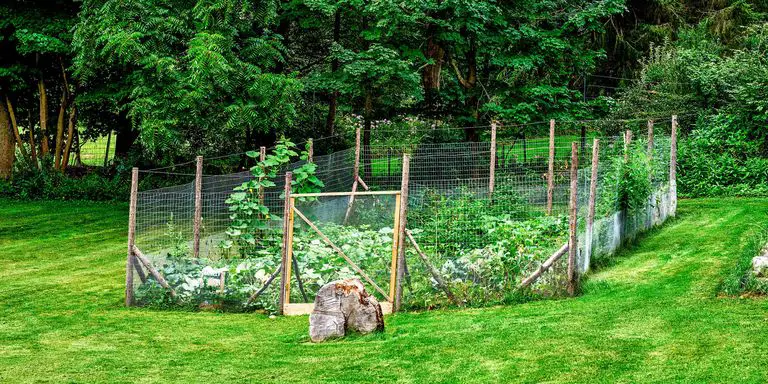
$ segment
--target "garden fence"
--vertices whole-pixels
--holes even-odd
[[[134,170],[126,274],[126,304],[175,305],[180,303],[201,308],[248,310],[261,308],[282,313],[288,303],[312,303],[316,291],[326,282],[343,278],[360,277],[374,296],[397,307],[428,308],[446,305],[484,305],[514,301],[522,295],[576,294],[579,277],[595,262],[610,255],[639,232],[665,221],[676,210],[676,120],[622,123],[628,129],[621,137],[588,137],[585,141],[558,134],[558,123],[550,122],[550,137],[538,139],[505,138],[503,125],[486,127],[485,141],[455,143],[361,144],[359,129],[354,147],[316,157],[310,140],[306,159],[283,164],[271,180],[274,186],[242,188],[256,178],[250,170],[220,175],[203,175],[204,159],[198,158],[191,169]],[[303,176],[302,166],[311,161],[316,167],[314,174],[324,184],[319,195],[298,194],[285,186]],[[164,175],[180,180],[176,186],[140,191],[142,177]],[[250,206],[256,208],[244,225],[241,214]],[[272,149],[261,148],[259,158],[264,159]]]

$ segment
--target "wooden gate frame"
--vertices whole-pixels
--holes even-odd
[[[282,267],[285,272],[285,278],[281,283],[281,289],[283,293],[284,301],[280,303],[283,315],[303,315],[310,314],[314,308],[314,303],[290,303],[290,284],[292,269],[294,222],[296,215],[321,237],[321,239],[346,261],[361,277],[364,282],[371,286],[386,300],[381,302],[383,314],[391,314],[396,296],[397,274],[400,238],[403,236],[399,230],[401,222],[401,191],[368,191],[360,192],[354,191],[349,192],[303,193],[295,194],[291,193],[288,199],[289,205],[286,248],[286,256],[282,261]],[[297,198],[340,197],[348,197],[352,199],[357,196],[371,196],[373,195],[395,196],[395,202],[392,250],[390,273],[389,294],[380,287],[335,244],[310,220],[294,205]]]

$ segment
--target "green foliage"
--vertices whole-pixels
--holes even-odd
[[[695,130],[681,144],[679,150],[679,167],[678,184],[682,195],[694,197],[701,196],[765,196],[768,191],[768,158],[761,142],[757,137],[764,135],[762,128],[735,116],[718,115],[713,117],[700,119]]]
[[[32,169],[19,169],[10,181],[0,181],[0,196],[21,199],[80,200],[103,201],[125,201],[129,195],[130,182],[124,174],[114,173],[109,169],[87,173],[83,175],[73,177],[45,166],[42,170]]]
[[[274,219],[265,203],[264,190],[276,186],[275,179],[279,171],[297,157],[305,161],[302,165],[293,170],[294,176],[291,183],[291,192],[296,193],[306,193],[319,192],[324,185],[315,175],[316,164],[306,162],[308,158],[308,147],[299,155],[295,144],[283,136],[272,151],[266,155],[264,160],[251,168],[252,179],[238,186],[226,201],[229,206],[231,222],[227,232],[229,239],[222,242],[221,247],[226,250],[235,247],[241,257],[249,257],[260,254],[269,254],[265,247],[270,247],[275,245],[279,237],[268,223]],[[250,150],[247,155],[252,158],[258,158],[259,154]]]
[[[192,148],[216,153],[221,148],[245,147],[244,133],[279,131],[293,120],[300,83],[290,74],[270,73],[269,69],[283,60],[281,38],[266,29],[274,20],[276,10],[269,2],[235,1],[226,0],[187,2],[182,1],[160,2],[145,0],[119,1],[104,0],[89,2],[83,7],[73,42],[76,53],[74,64],[76,76],[92,89],[92,94],[109,90],[99,79],[116,75],[130,92],[121,103],[139,129],[143,148],[158,161],[160,155],[178,155]]]
[[[654,48],[643,64],[640,80],[618,100],[616,113],[624,117],[641,115],[660,116],[685,111],[698,117],[682,118],[682,136],[679,147],[679,193],[684,196],[721,196],[725,195],[752,196],[764,195],[768,187],[768,140],[764,127],[768,117],[768,106],[765,101],[768,75],[768,24],[750,17],[751,25],[731,29],[727,41],[712,32],[712,19],[680,32],[680,40]]]

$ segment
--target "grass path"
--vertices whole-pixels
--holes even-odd
[[[768,200],[718,200],[681,201],[677,220],[645,237],[637,246],[621,254],[614,265],[592,274],[586,281],[584,295],[574,299],[543,301],[507,307],[402,314],[388,317],[386,333],[317,345],[307,343],[307,317],[269,319],[261,315],[169,312],[122,308],[125,249],[126,206],[60,202],[26,203],[0,201],[0,382],[391,382],[683,382],[768,383],[768,302],[762,299],[716,298],[717,285],[738,256],[742,239],[757,222],[768,222]]]

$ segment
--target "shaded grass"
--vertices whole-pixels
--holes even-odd
[[[767,302],[763,300],[718,299],[716,295],[720,283],[738,258],[741,246],[756,223],[768,220],[768,199],[681,200],[678,220],[646,236],[611,265],[592,274],[585,280],[584,295],[573,299],[542,301],[506,307],[399,314],[387,317],[387,332],[316,345],[307,342],[307,317],[269,319],[263,315],[172,312],[122,308],[127,211],[125,205],[61,202],[17,203],[0,199],[0,382],[390,382],[728,382],[755,383],[768,381],[763,359],[768,351]]]

